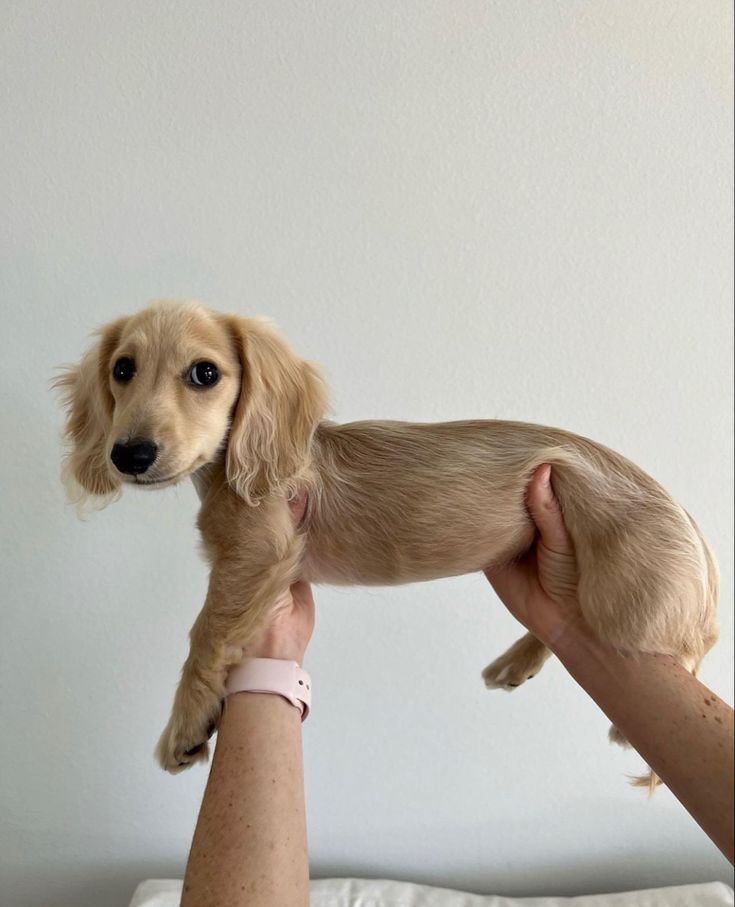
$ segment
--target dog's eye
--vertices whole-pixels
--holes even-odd
[[[133,359],[129,357],[121,357],[115,364],[113,368],[113,376],[115,380],[121,383],[129,382],[134,376],[136,372],[135,363]]]
[[[213,385],[219,380],[219,373],[217,367],[211,362],[204,361],[194,364],[189,373],[189,379],[192,384],[200,387]]]

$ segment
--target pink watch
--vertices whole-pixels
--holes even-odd
[[[269,658],[248,658],[241,664],[231,669],[226,682],[226,694],[230,695],[241,692],[256,692],[280,695],[300,711],[303,722],[308,716],[311,704],[311,677],[296,662]]]

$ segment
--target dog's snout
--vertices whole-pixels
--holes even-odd
[[[158,452],[158,446],[152,441],[135,439],[125,444],[117,443],[112,448],[111,459],[116,468],[122,473],[132,475],[142,474],[151,466],[156,459]]]

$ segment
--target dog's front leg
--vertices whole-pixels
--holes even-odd
[[[208,753],[207,741],[216,727],[221,709],[224,685],[224,663],[221,650],[212,631],[209,616],[217,599],[212,576],[206,602],[190,633],[190,651],[183,667],[180,681],[175,696],[170,719],[158,743],[156,755],[161,767],[172,773],[177,773],[197,761],[207,759]]]
[[[170,719],[160,739],[156,754],[162,767],[173,774],[209,757],[207,741],[217,727],[223,703],[227,668],[241,660],[243,648],[252,638],[269,612],[297,578],[303,544],[286,520],[280,533],[270,524],[270,532],[253,539],[250,546],[244,538],[236,552],[229,551],[214,561],[206,602],[190,632],[190,652],[183,668]]]

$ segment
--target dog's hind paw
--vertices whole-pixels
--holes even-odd
[[[526,634],[507,651],[484,669],[482,676],[486,686],[490,689],[503,689],[507,691],[512,691],[536,675],[550,654],[548,649],[531,634]]]
[[[500,658],[485,668],[482,674],[485,685],[488,689],[503,689],[507,691],[511,691],[521,685],[527,680],[535,676],[534,674],[519,673],[517,666],[512,664],[499,664],[504,660]]]

